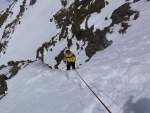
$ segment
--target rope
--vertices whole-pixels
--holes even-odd
[[[99,91],[105,96],[109,99],[117,106],[122,110],[124,109],[119,105],[111,98],[101,90],[96,86],[88,80],[86,78],[86,82],[87,80],[89,84],[90,82],[90,86],[91,85]]]
[[[91,85],[101,92],[104,96],[111,100],[113,103],[114,104],[117,106],[118,106],[118,109],[119,107],[122,111],[124,109],[119,105],[111,98],[101,90],[91,83]]]
[[[76,70],[75,71],[81,79],[91,91],[99,101],[106,109],[109,113],[111,113],[111,112],[108,108],[103,102],[97,95],[86,82]]]

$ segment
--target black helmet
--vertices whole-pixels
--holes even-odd
[[[70,50],[66,50],[66,53],[70,52]]]

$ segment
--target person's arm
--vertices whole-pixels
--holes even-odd
[[[76,61],[76,57],[73,53],[72,57],[73,56],[74,63]]]
[[[64,61],[65,64],[67,61],[66,55],[65,54],[63,61]]]

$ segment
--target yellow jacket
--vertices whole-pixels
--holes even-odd
[[[75,62],[76,61],[76,57],[75,56],[71,51],[70,54],[67,54],[66,52],[64,60],[67,62]]]

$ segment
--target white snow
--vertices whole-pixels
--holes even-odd
[[[128,28],[127,33],[120,35],[117,33],[119,25],[115,25],[113,28],[115,32],[107,35],[107,39],[111,39],[114,41],[112,45],[103,51],[100,51],[95,54],[88,63],[86,63],[77,70],[83,78],[89,85],[98,96],[105,104],[109,108],[112,113],[150,113],[150,89],[150,75],[150,55],[149,51],[150,41],[149,35],[150,27],[150,23],[149,18],[150,2],[141,1],[131,5],[132,9],[140,11],[140,17],[136,20],[130,21],[131,27]],[[0,111],[3,113],[109,113],[102,105],[78,76],[75,71],[53,70],[48,68],[40,62],[36,62],[24,68],[14,77],[7,81],[8,85],[8,93],[0,102]],[[82,56],[77,58],[77,62],[84,58],[86,56]],[[29,9],[32,11],[36,5]],[[45,60],[49,60],[51,59],[47,56]],[[77,53],[78,52],[71,48],[73,52]],[[63,47],[63,44],[58,46]],[[84,44],[81,41],[80,44]],[[64,39],[64,44],[66,43]]]
[[[0,69],[0,74],[8,74],[9,71],[11,67],[9,66],[7,67],[6,67],[1,70]]]
[[[95,104],[95,97],[91,94],[93,93],[86,93],[89,92],[88,88],[84,88],[80,87],[80,83],[78,80],[74,80],[71,78],[79,79],[75,76],[70,76],[70,78],[66,78],[66,72],[64,71],[55,70],[51,70],[46,67],[40,63],[38,62],[31,65],[19,72],[19,74],[11,80],[8,81],[9,93],[6,97],[1,100],[0,106],[0,110],[4,113],[11,113],[9,112],[17,113],[21,112],[22,113],[51,113],[49,112],[56,113],[83,113],[87,113],[94,110],[92,109],[95,108],[99,109],[99,103]],[[75,74],[73,71],[68,72],[70,75]],[[89,109],[88,112],[86,112],[87,109]]]
[[[9,5],[13,2],[10,2],[0,1],[0,12],[4,10],[9,7]]]
[[[5,64],[9,61],[12,60],[16,61],[17,60],[26,60],[28,59],[35,60],[36,52],[37,48],[39,48],[43,43],[48,41],[60,31],[59,29],[56,29],[56,26],[54,22],[51,22],[50,24],[50,18],[52,18],[55,13],[62,7],[60,1],[52,0],[51,1],[47,0],[43,1],[37,0],[36,4],[33,7],[29,6],[31,7],[28,6],[29,9],[25,11],[25,15],[24,13],[22,20],[20,21],[25,24],[20,24],[15,30],[14,34],[10,37],[12,37],[12,39],[9,43],[6,52],[6,54],[2,55],[1,59],[2,61],[0,64]],[[14,52],[15,50],[15,54],[13,54]],[[22,3],[21,0],[20,2]],[[42,13],[42,17],[41,15]],[[49,13],[46,13],[47,12]]]

